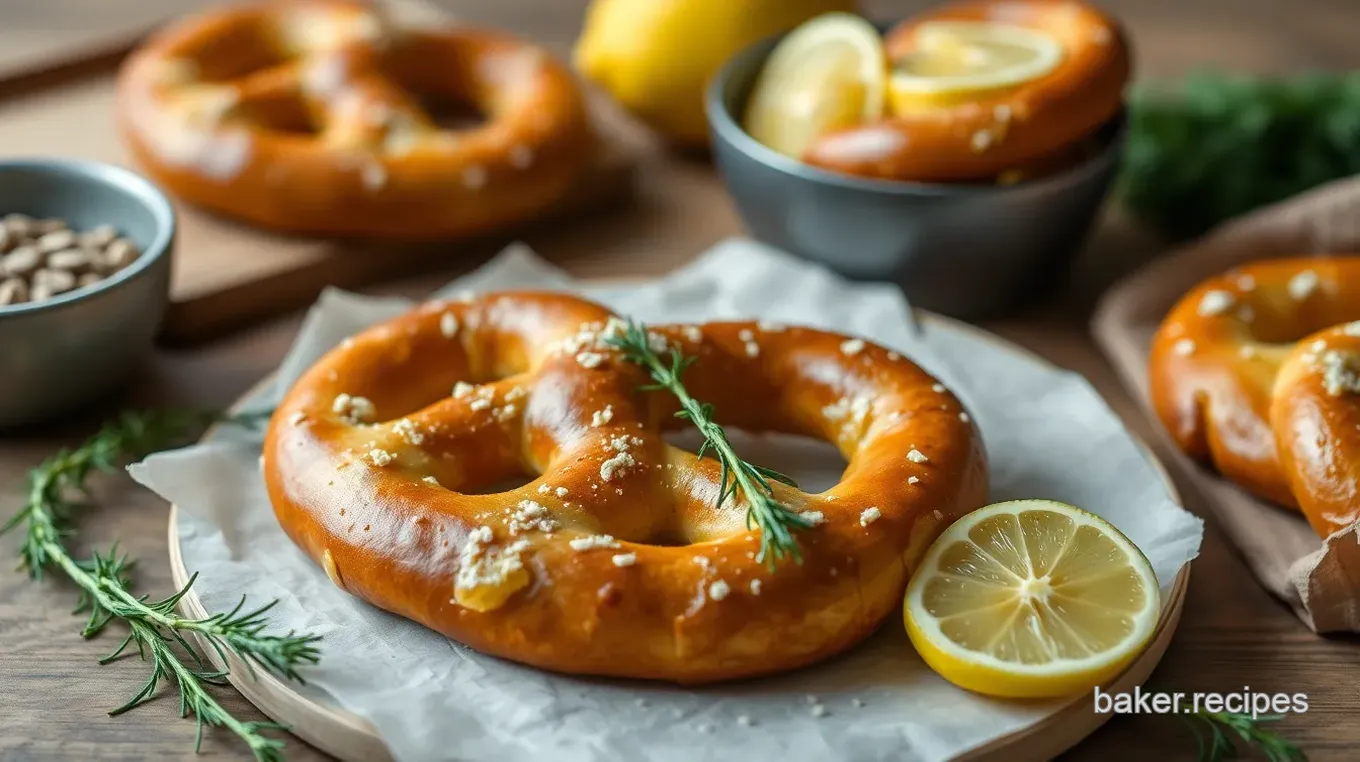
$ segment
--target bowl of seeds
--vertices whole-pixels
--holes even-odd
[[[175,219],[171,203],[153,184],[126,169],[104,164],[51,159],[0,160],[0,429],[68,415],[125,382],[147,358],[168,301]]]

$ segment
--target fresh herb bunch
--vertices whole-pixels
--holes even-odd
[[[1118,191],[1128,208],[1169,235],[1194,236],[1225,220],[1335,179],[1360,173],[1360,72],[1298,76],[1285,79],[1265,79],[1204,73],[1190,77],[1177,89],[1140,88],[1131,95],[1129,134]]]
[[[662,350],[652,346],[646,325],[629,319],[624,333],[605,339],[607,343],[621,350],[625,359],[644,368],[655,383],[645,386],[643,390],[666,390],[675,396],[682,407],[674,415],[692,422],[705,438],[697,453],[701,458],[710,453],[719,461],[721,468],[721,487],[717,502],[719,507],[730,497],[735,501],[744,496],[748,505],[746,524],[748,530],[759,528],[761,535],[760,549],[757,558],[773,569],[778,561],[788,556],[801,564],[801,554],[793,531],[812,527],[811,521],[783,505],[774,496],[771,480],[797,487],[791,478],[775,470],[755,465],[740,458],[731,445],[722,427],[714,420],[714,405],[696,400],[688,392],[680,379],[684,371],[698,359],[684,356],[674,345]]]
[[[303,634],[272,635],[266,632],[265,615],[276,602],[246,611],[244,598],[232,611],[197,620],[178,617],[174,607],[195,582],[196,575],[170,597],[157,601],[131,591],[131,569],[135,562],[112,546],[106,553],[93,552],[89,559],[74,559],[65,544],[75,533],[75,515],[91,472],[115,470],[124,459],[139,457],[179,441],[221,416],[197,411],[161,411],[122,414],[75,450],[62,450],[29,473],[27,503],[0,528],[0,535],[23,527],[19,566],[37,581],[50,571],[65,574],[79,589],[77,613],[88,612],[89,617],[80,635],[92,639],[116,619],[129,629],[120,646],[99,662],[104,665],[127,653],[134,644],[141,659],[152,662],[149,678],[129,701],[109,713],[116,716],[154,697],[161,680],[175,685],[180,693],[182,717],[192,713],[198,724],[196,748],[201,745],[204,725],[225,727],[243,740],[260,762],[281,762],[283,741],[263,734],[263,730],[283,728],[276,723],[239,721],[209,693],[209,686],[226,684],[227,671],[214,668],[202,649],[184,635],[197,634],[224,662],[230,652],[253,670],[255,664],[284,677],[301,682],[297,667],[319,661],[318,636]],[[229,420],[248,425],[268,414],[246,414]]]
[[[1306,762],[1307,756],[1299,746],[1261,726],[1282,720],[1283,715],[1266,715],[1255,717],[1239,713],[1220,713],[1201,711],[1188,716],[1186,721],[1195,737],[1199,748],[1199,759],[1203,762],[1217,762],[1238,757],[1238,751],[1232,736],[1234,735],[1248,746],[1259,749],[1269,762]],[[1208,734],[1207,742],[1200,730],[1206,730]]]

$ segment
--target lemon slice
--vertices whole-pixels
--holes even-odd
[[[915,32],[915,50],[895,62],[890,81],[892,107],[899,113],[918,109],[938,107],[977,97],[981,93],[1012,87],[1048,75],[1063,61],[1064,49],[1057,39],[1040,31],[1020,26],[983,22],[940,22],[922,23]]]
[[[878,119],[883,115],[888,64],[879,31],[862,18],[847,13],[830,13],[816,17],[791,32],[770,54],[754,86],[745,112],[744,129],[758,141],[783,154],[799,158],[818,136],[832,130]]]
[[[910,639],[926,663],[946,679],[966,689],[994,696],[1032,698],[1072,695],[1106,682],[1123,670],[1146,645],[1159,619],[1159,592],[1153,569],[1137,547],[1107,521],[1072,506],[1047,500],[1025,500],[989,505],[958,520],[931,546],[907,588],[904,618]]]

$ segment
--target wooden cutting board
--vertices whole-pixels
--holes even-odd
[[[327,286],[354,288],[384,279],[461,261],[476,262],[527,230],[528,226],[470,240],[420,245],[339,241],[283,235],[245,226],[176,201],[180,227],[171,291],[172,304],[162,333],[165,344],[184,345],[210,339],[273,316],[306,306]],[[114,120],[114,82],[118,63],[155,22],[142,18],[142,29],[122,32],[118,41],[107,35],[58,35],[49,39],[66,42],[47,51],[41,59],[28,55],[0,59],[0,154],[11,157],[44,156],[96,160],[136,168],[119,139]],[[639,158],[652,140],[596,92],[591,94],[592,111],[605,147],[571,199],[530,225],[535,229],[564,224],[626,196]],[[408,24],[447,18],[430,6],[408,0],[386,3],[395,17]]]

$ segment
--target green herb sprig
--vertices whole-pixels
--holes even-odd
[[[272,722],[241,722],[210,694],[210,686],[226,685],[227,671],[214,668],[202,650],[186,634],[197,634],[224,662],[228,653],[236,655],[252,672],[255,664],[291,680],[303,681],[296,668],[319,661],[318,636],[303,634],[267,634],[265,616],[276,602],[247,611],[244,598],[233,610],[201,619],[182,618],[174,608],[195,582],[196,575],[170,597],[157,601],[131,591],[131,572],[134,561],[114,547],[85,559],[74,559],[65,544],[75,533],[75,513],[87,491],[87,479],[94,471],[114,471],[122,461],[168,447],[222,416],[196,411],[159,411],[122,414],[77,448],[61,451],[30,472],[26,504],[0,528],[1,535],[23,526],[23,538],[19,549],[20,565],[34,580],[41,580],[46,572],[62,573],[79,588],[78,612],[90,615],[80,635],[89,639],[101,633],[116,619],[128,628],[127,635],[114,651],[99,661],[104,665],[126,654],[134,644],[143,661],[151,661],[151,673],[131,700],[109,712],[119,715],[154,697],[162,680],[179,689],[182,716],[195,715],[197,726],[196,749],[201,747],[204,725],[224,727],[241,739],[260,762],[282,762],[283,741],[261,732],[284,727]],[[249,425],[268,413],[238,415],[230,420]]]
[[[1250,714],[1200,711],[1184,717],[1197,741],[1200,762],[1217,762],[1238,757],[1238,750],[1233,736],[1249,747],[1259,749],[1269,762],[1306,762],[1307,756],[1299,746],[1262,726],[1282,720],[1284,715],[1263,715],[1253,718]]]
[[[669,391],[679,401],[681,408],[674,415],[692,422],[705,438],[697,453],[700,458],[711,453],[721,465],[720,490],[717,500],[719,508],[729,497],[735,501],[744,496],[748,505],[746,524],[748,530],[760,529],[761,543],[757,558],[773,569],[779,560],[787,557],[801,563],[801,555],[794,532],[812,527],[811,521],[775,500],[771,480],[797,487],[790,477],[777,471],[747,462],[737,455],[721,426],[714,420],[714,405],[696,400],[688,393],[681,379],[684,371],[698,359],[684,356],[674,345],[664,348],[653,347],[646,325],[630,320],[621,334],[606,338],[605,342],[621,350],[625,359],[645,369],[654,382],[643,389]]]
[[[1292,196],[1331,180],[1360,173],[1360,72],[1317,74],[1271,79],[1204,73],[1187,78],[1177,89],[1146,87],[1135,90],[1130,97],[1128,138],[1118,190],[1122,200],[1136,215],[1175,237],[1188,237],[1258,207]]]

